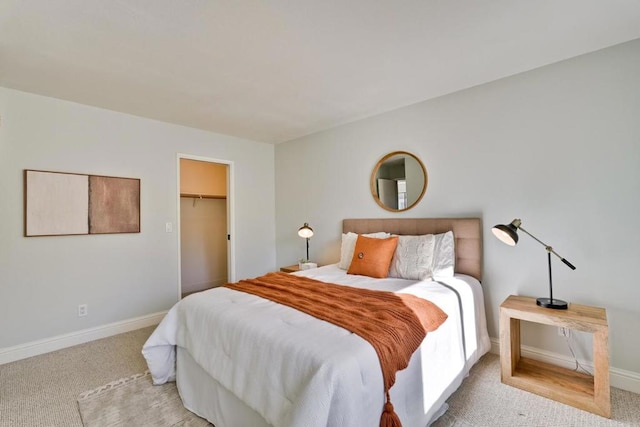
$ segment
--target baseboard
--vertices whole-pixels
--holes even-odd
[[[75,332],[6,348],[0,349],[0,365],[11,362],[81,344],[91,341],[146,327],[156,325],[161,321],[167,312],[165,311],[143,316]]]
[[[567,356],[528,346],[521,346],[521,356],[563,367],[569,369],[575,369],[575,360]],[[619,369],[614,367],[610,367],[610,382],[611,386],[624,390],[640,394],[640,373]],[[500,348],[499,339],[495,338],[491,338],[491,353],[500,355]],[[593,371],[593,364],[589,361],[579,360],[579,363],[592,373]]]

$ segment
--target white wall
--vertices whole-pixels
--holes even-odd
[[[525,234],[516,248],[506,246],[493,237],[489,228],[498,223],[507,223],[518,216],[526,229],[552,246],[578,268],[573,272],[557,260],[553,260],[555,296],[572,302],[605,307],[608,311],[612,367],[640,373],[640,288],[635,267],[640,259],[640,239],[635,227],[640,206],[640,41],[635,41],[556,64],[285,143],[276,146],[276,214],[277,264],[287,266],[303,255],[304,244],[295,231],[306,220],[316,232],[310,242],[312,260],[323,263],[337,262],[342,218],[375,217],[404,217],[477,216],[483,219],[484,247],[484,285],[490,336],[498,337],[498,306],[509,294],[548,296],[546,250]],[[429,184],[424,198],[414,209],[398,215],[382,210],[373,200],[369,191],[369,175],[380,156],[395,150],[407,150],[419,156],[428,168]],[[555,352],[567,353],[566,346],[554,331],[533,328],[524,338],[525,343]]]
[[[275,268],[274,243],[275,234],[274,179],[274,149],[272,145],[239,139],[12,90],[0,87],[0,349],[166,310],[178,299],[178,233],[165,233],[165,222],[176,224],[178,212],[177,199],[177,152],[234,162],[236,275],[238,279],[260,275]],[[23,237],[23,168],[141,178],[141,233],[85,236]],[[82,303],[88,304],[89,316],[77,318],[77,306]]]

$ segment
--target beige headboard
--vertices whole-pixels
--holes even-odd
[[[382,231],[400,235],[413,235],[436,234],[453,231],[455,242],[455,251],[456,255],[455,266],[455,272],[472,276],[481,281],[482,277],[482,233],[481,222],[479,218],[418,218],[414,219],[402,218],[387,218],[383,219],[343,219],[343,233],[352,232],[360,234]]]

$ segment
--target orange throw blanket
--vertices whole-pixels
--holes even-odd
[[[386,400],[385,407],[381,417],[380,427],[401,427],[401,423],[390,401],[389,390],[395,382],[396,372],[406,368],[412,355],[422,342],[428,332],[435,331],[448,317],[439,307],[427,300],[412,295],[356,288],[334,284],[330,284],[301,276],[277,272],[227,285],[228,288],[252,294],[293,308],[351,331],[368,341],[374,348],[379,358],[382,370]]]

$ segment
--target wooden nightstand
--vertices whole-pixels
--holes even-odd
[[[511,295],[500,305],[500,344],[501,378],[503,383],[588,411],[609,418],[611,413],[610,406],[609,357],[608,348],[608,327],[606,310],[602,308],[570,304],[567,310],[550,309],[537,306],[534,298]],[[520,334],[520,320],[593,333],[594,377],[579,372],[538,361],[521,357]]]
[[[291,273],[300,271],[299,265],[297,264],[292,265],[279,268],[281,272]]]
[[[290,273],[297,272],[302,270],[299,266],[299,264],[294,264],[296,265],[292,265],[279,268],[281,272],[285,272]],[[322,265],[313,264],[317,266],[311,268],[316,268],[321,266]]]

